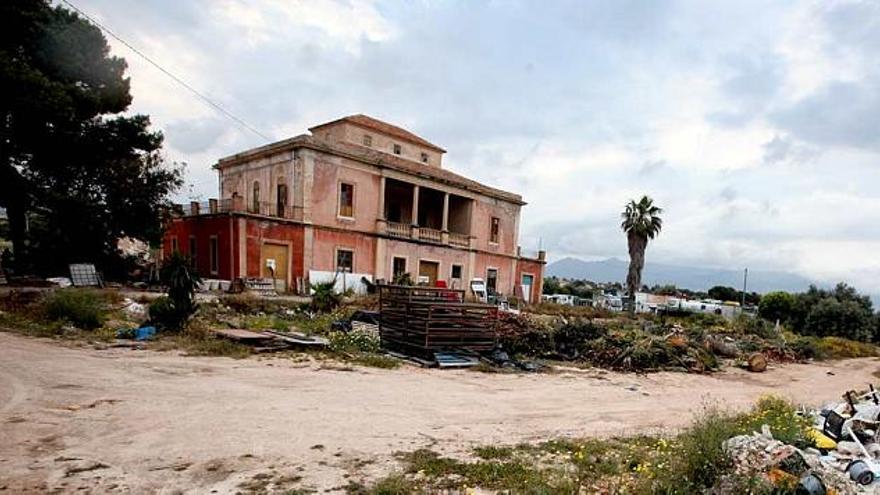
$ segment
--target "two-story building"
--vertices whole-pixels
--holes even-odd
[[[362,279],[391,281],[407,273],[412,281],[432,284],[441,280],[451,287],[468,289],[472,279],[483,279],[488,290],[539,302],[545,261],[543,252],[525,257],[517,244],[521,208],[525,204],[519,195],[490,187],[442,168],[443,149],[408,131],[364,115],[353,115],[310,128],[311,134],[297,136],[220,159],[214,168],[219,172],[220,199],[187,205],[170,221],[164,236],[163,251],[166,255],[176,250],[190,257],[203,278],[222,279],[272,277],[281,290],[305,294],[308,284],[336,279],[338,288],[363,289]]]

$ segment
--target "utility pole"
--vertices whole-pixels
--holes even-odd
[[[745,301],[747,286],[748,272],[748,268],[745,268],[744,271],[743,288],[742,295],[741,306],[743,309],[745,305]]]

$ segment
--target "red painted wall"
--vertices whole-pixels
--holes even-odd
[[[534,277],[534,282],[531,289],[531,295],[530,299],[531,303],[539,303],[541,300],[541,296],[543,288],[544,263],[523,259],[519,259],[517,263],[517,272],[516,276],[517,284],[521,283],[522,278],[522,274],[532,274]],[[519,286],[516,289],[517,292],[521,291]]]
[[[263,243],[272,242],[289,245],[290,249],[288,254],[291,261],[289,286],[297,277],[304,277],[304,227],[298,224],[278,223],[258,219],[248,218],[246,221],[247,277],[261,277],[261,252]]]
[[[233,218],[227,216],[197,216],[172,220],[166,227],[163,239],[162,248],[163,256],[168,258],[172,253],[173,239],[177,239],[178,251],[187,256],[191,257],[195,255],[197,272],[204,278],[232,279],[236,277],[232,254],[232,248],[234,240]],[[211,236],[216,236],[218,240],[218,273],[211,273],[210,268],[209,240]],[[196,249],[195,253],[190,252],[190,236],[195,237]]]

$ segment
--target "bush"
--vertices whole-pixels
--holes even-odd
[[[784,324],[789,318],[795,304],[795,296],[786,292],[770,292],[762,297],[758,309],[759,315],[763,318],[772,322],[779,321]]]
[[[312,300],[311,305],[313,310],[319,312],[330,312],[340,306],[342,301],[342,295],[335,292],[335,279],[334,281],[311,284],[310,286],[312,293]]]
[[[47,317],[53,320],[60,320],[67,321],[78,327],[91,330],[102,326],[106,318],[106,297],[98,291],[69,288],[55,291],[48,295],[44,301],[44,307]]]
[[[334,352],[344,352],[348,353],[355,352],[380,352],[381,346],[379,338],[369,333],[356,331],[348,332],[331,332],[328,336],[330,350]]]
[[[151,323],[156,326],[163,329],[171,329],[178,328],[180,324],[180,318],[178,312],[169,296],[162,296],[155,299],[150,303],[148,311]]]
[[[874,339],[873,315],[857,302],[853,301],[840,301],[831,297],[820,300],[817,305],[810,310],[804,326],[803,332],[810,335],[823,336],[835,336],[867,342]]]
[[[191,270],[190,260],[176,251],[166,262],[161,271],[161,278],[163,283],[167,288],[167,300],[157,304],[157,316],[152,313],[153,306],[151,303],[151,318],[154,324],[168,330],[181,330],[192,315],[194,315],[198,308],[195,298],[196,289],[201,282],[199,275]]]
[[[755,335],[764,339],[776,339],[780,338],[780,332],[776,329],[775,324],[761,318],[757,318],[741,314],[732,322],[732,328],[737,332],[748,335]]]

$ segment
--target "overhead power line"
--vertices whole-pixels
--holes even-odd
[[[75,11],[108,35],[114,38],[157,69],[185,88],[202,101],[232,120],[244,128],[267,141],[273,140],[240,118],[197,90],[192,86],[160,65],[110,29],[93,18],[68,0],[59,0],[63,3]]]

